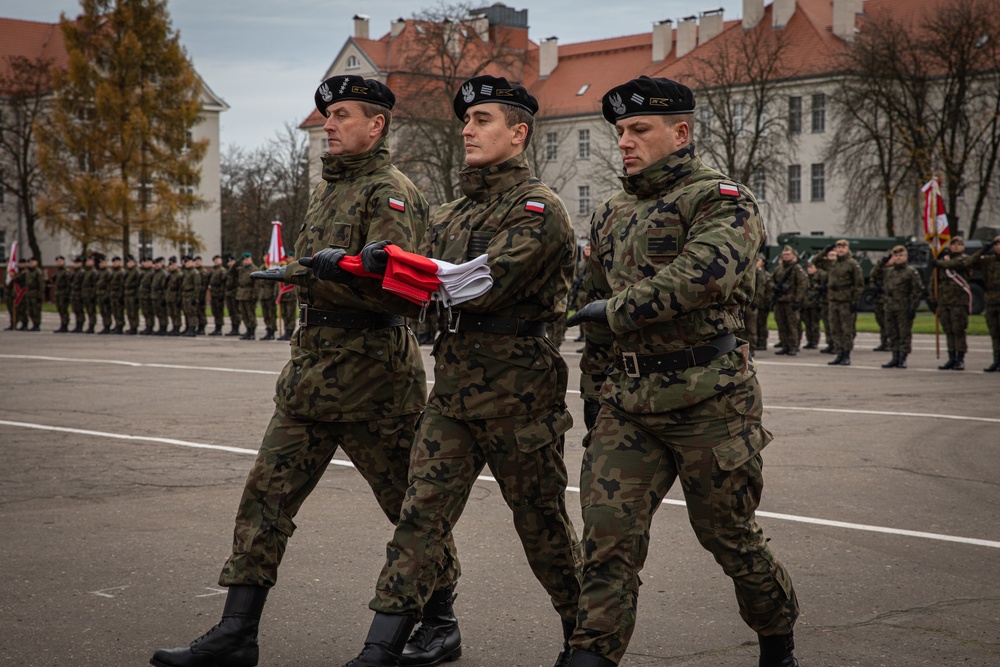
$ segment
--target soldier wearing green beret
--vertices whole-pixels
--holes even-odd
[[[600,411],[587,437],[580,485],[586,550],[577,626],[571,640],[571,667],[610,667],[621,662],[634,628],[640,572],[647,552],[652,517],[675,481],[680,480],[691,525],[698,539],[733,581],[742,619],[759,635],[761,667],[794,667],[792,631],[799,609],[790,577],[770,549],[755,516],[763,485],[761,452],[773,437],[762,425],[763,400],[748,346],[733,335],[743,327],[742,314],[754,291],[753,264],[766,235],[758,204],[748,189],[701,162],[692,143],[695,101],[689,88],[671,80],[642,77],[611,89],[603,98],[604,117],[616,127],[624,168],[621,191],[596,209],[591,226],[592,259],[587,304],[568,323],[587,322],[587,346],[581,362],[583,397],[599,395]]]
[[[834,259],[827,259],[828,248],[816,255],[812,260],[815,265],[827,272],[828,296],[828,320],[831,340],[836,356],[828,365],[851,365],[850,357],[856,335],[857,305],[864,287],[863,272],[858,262],[851,256],[850,243],[845,239],[840,239],[833,245]]]
[[[887,339],[894,357],[888,362],[882,365],[883,368],[907,368],[906,360],[911,348],[913,321],[923,293],[923,282],[918,272],[908,264],[908,251],[903,245],[893,247],[883,275],[885,320]]]

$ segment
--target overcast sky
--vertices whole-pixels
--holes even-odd
[[[274,137],[286,123],[299,124],[312,109],[314,91],[330,63],[353,32],[353,15],[360,13],[370,16],[370,37],[376,39],[388,32],[392,19],[409,17],[422,9],[441,6],[438,0],[379,0],[366,2],[335,0],[167,0],[172,22],[195,66],[209,87],[231,107],[221,118],[221,140],[224,148],[231,145],[252,149]],[[662,0],[658,2],[591,0],[528,0],[520,2],[506,0],[505,4],[516,9],[528,8],[529,37],[535,41],[557,35],[560,45],[651,31],[653,21],[681,18],[723,6],[726,20],[741,16],[742,0]],[[0,0],[0,17],[57,23],[60,12],[75,17],[81,9],[78,0]],[[484,0],[483,7],[494,1]]]

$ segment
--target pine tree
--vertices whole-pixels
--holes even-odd
[[[130,252],[137,234],[141,242],[153,236],[201,247],[186,221],[188,211],[204,204],[192,193],[200,178],[200,165],[208,141],[191,141],[191,130],[198,120],[200,82],[171,24],[164,0],[81,0],[82,13],[76,20],[60,19],[69,57],[69,69],[54,73],[55,102],[51,122],[39,128],[39,161],[48,186],[39,205],[50,227],[70,234],[85,246],[91,242],[120,242],[123,254]]]

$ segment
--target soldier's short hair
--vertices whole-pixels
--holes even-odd
[[[527,129],[524,146],[527,147],[533,134],[534,124],[534,117],[527,109],[506,104],[501,104],[500,107],[503,113],[507,127],[511,128],[518,124],[523,123],[526,125]]]
[[[366,118],[372,118],[378,115],[382,115],[385,121],[381,136],[384,137],[388,136],[391,123],[392,115],[391,110],[387,107],[368,102],[358,101],[360,107]]]

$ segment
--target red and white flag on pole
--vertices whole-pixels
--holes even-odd
[[[286,255],[283,246],[281,231],[282,223],[279,221],[272,221],[272,232],[269,250],[265,259],[267,268],[277,265],[286,260]]]
[[[925,239],[931,247],[935,257],[939,254],[941,250],[948,245],[951,235],[947,216],[945,211],[943,199],[940,193],[940,185],[938,177],[934,177],[921,188],[924,195],[924,225]]]
[[[10,254],[7,265],[6,272],[5,285],[8,285],[12,282],[17,271],[17,257],[18,245],[17,241],[13,241],[11,247]]]

